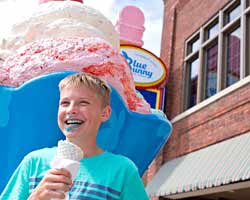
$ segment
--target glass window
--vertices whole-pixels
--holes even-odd
[[[205,98],[207,98],[213,96],[217,91],[217,70],[218,52],[218,45],[217,43],[207,49],[205,53],[206,53],[206,57],[205,74],[206,83],[205,90]]]
[[[247,14],[246,23],[247,21],[246,26],[246,50],[245,54],[246,58],[245,57],[246,61],[246,75],[250,75],[250,13],[248,16]]]
[[[223,89],[237,82],[240,82],[240,79],[250,76],[250,14],[249,10],[250,4],[250,0],[233,0],[227,2],[230,4],[214,15],[209,22],[206,23],[187,40],[186,44],[187,54],[184,59],[186,68],[185,81],[186,79],[185,88],[185,97],[184,108],[188,109],[194,106],[198,103],[218,93]],[[224,25],[228,25],[220,29],[220,25]],[[244,44],[244,50],[241,46],[242,41]],[[244,35],[244,41],[240,36]],[[246,17],[246,21],[241,18]],[[241,66],[242,63],[245,64]]]
[[[219,26],[218,22],[216,23],[207,29],[206,40],[209,39],[211,39],[213,37],[217,34],[218,34],[219,28]]]
[[[199,63],[199,59],[197,58],[190,63],[189,68],[189,92],[188,97],[189,95],[188,104],[188,108],[192,107],[192,106],[196,105],[197,101],[197,89],[198,77]]]
[[[200,40],[198,36],[197,38],[196,38],[188,43],[188,54],[192,53],[198,50],[200,46]]]
[[[230,12],[229,13],[229,22],[233,21],[233,20],[239,16],[240,16],[241,8],[241,7],[239,4],[237,7]]]
[[[246,7],[249,7],[250,5],[250,0],[246,0]]]
[[[226,15],[226,24],[232,21],[238,17],[240,16],[241,12],[241,6],[240,4],[238,5],[232,9],[227,12]]]
[[[200,41],[199,38],[197,40],[193,42],[191,48],[191,52],[194,52],[198,50],[200,45]]]
[[[227,39],[227,48],[226,67],[227,71],[226,78],[226,86],[229,86],[236,82],[240,79],[240,38],[240,34],[241,30],[239,26],[238,28],[228,34]]]

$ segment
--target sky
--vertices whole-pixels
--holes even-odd
[[[154,53],[155,55],[160,56],[161,34],[162,30],[163,8],[163,0],[109,0],[83,0],[85,5],[93,7],[101,12],[115,25],[119,17],[119,13],[125,6],[129,5],[133,5],[139,7],[143,11],[145,19],[145,25],[144,23],[145,31],[143,37],[144,45],[142,47]],[[0,0],[0,23],[1,27],[0,32],[0,38],[3,38],[8,32],[8,31],[15,20],[27,14],[32,11],[37,4],[37,0]]]

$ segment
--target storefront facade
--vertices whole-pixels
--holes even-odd
[[[153,199],[195,199],[206,200],[210,199],[239,200],[250,199],[250,158],[247,152],[250,145],[250,125],[249,121],[250,115],[250,7],[250,0],[164,0],[164,20],[161,50],[161,57],[170,70],[167,88],[165,112],[173,125],[173,132],[165,147],[150,167],[147,174],[147,190]]]

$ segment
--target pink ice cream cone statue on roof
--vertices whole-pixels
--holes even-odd
[[[142,41],[143,34],[145,30],[144,25],[145,20],[143,12],[137,7],[133,6],[130,5],[123,8],[121,12],[120,11],[119,19],[116,24],[116,28],[117,30],[120,34],[120,43],[123,44],[131,44],[142,47],[143,43],[143,39]]]

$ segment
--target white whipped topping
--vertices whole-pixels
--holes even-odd
[[[120,44],[119,39],[119,35],[112,23],[103,14],[96,10],[90,7],[84,5],[80,3],[72,1],[52,1],[39,5],[30,15],[25,18],[14,24],[7,38],[4,38],[0,45],[0,58],[5,59],[7,55],[11,54],[19,47],[30,42],[41,39],[48,38],[85,37],[98,37],[103,39],[110,43],[110,44],[118,49]]]

